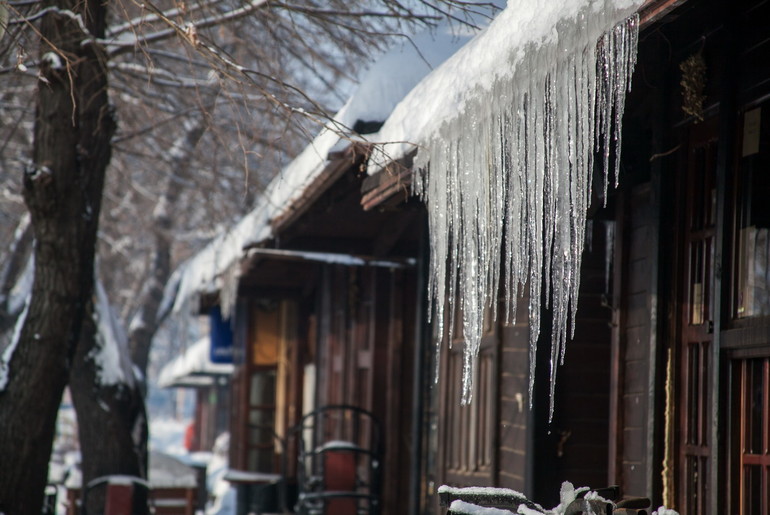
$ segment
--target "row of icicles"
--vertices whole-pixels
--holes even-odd
[[[419,152],[415,165],[414,189],[428,204],[431,260],[429,287],[438,333],[452,341],[455,312],[460,313],[464,342],[463,405],[471,401],[485,312],[495,318],[501,267],[505,289],[505,321],[513,324],[518,300],[528,284],[530,343],[530,405],[532,401],[537,346],[543,307],[551,307],[553,332],[550,356],[551,417],[557,367],[563,363],[566,339],[574,333],[581,263],[595,154],[603,163],[605,196],[612,161],[617,183],[623,108],[636,60],[639,20],[637,14],[617,25],[598,41],[584,41],[588,18],[572,26],[561,26],[557,43],[528,49],[512,64],[513,74],[494,83],[491,91],[477,92],[458,116],[446,123],[427,145],[429,152]],[[568,55],[556,58],[557,49],[574,48]],[[551,305],[542,307],[541,298]]]

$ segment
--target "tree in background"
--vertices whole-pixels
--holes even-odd
[[[64,386],[69,380],[82,424],[84,483],[96,473],[145,474],[146,428],[137,383],[129,374],[117,383],[104,382],[99,359],[107,343],[98,337],[99,305],[94,290],[95,254],[100,255],[101,274],[111,302],[121,308],[121,319],[131,321],[132,355],[145,369],[152,335],[157,330],[159,295],[174,265],[201,247],[216,230],[246,212],[263,185],[298,151],[318,122],[338,103],[358,64],[405,23],[430,23],[440,16],[463,16],[452,8],[484,8],[455,0],[403,4],[395,0],[372,0],[367,2],[309,1],[298,4],[268,1],[104,2],[92,0],[0,1],[0,73],[5,83],[0,95],[0,240],[9,243],[15,224],[29,211],[29,231],[16,230],[16,245],[0,247],[6,265],[0,290],[1,328],[17,317],[19,303],[10,303],[13,278],[26,277],[17,256],[34,241],[34,282],[14,332],[0,348],[0,455],[5,473],[0,476],[0,512],[39,513],[57,410]],[[99,433],[111,435],[114,452],[97,445]]]
[[[111,154],[110,142],[115,130],[115,120],[108,99],[106,56],[101,46],[93,40],[104,36],[106,25],[106,7],[101,1],[79,0],[48,7],[37,28],[41,40],[32,157],[23,171],[22,193],[29,212],[34,240],[34,280],[30,297],[17,325],[17,335],[3,354],[10,369],[4,373],[0,399],[0,454],[5,472],[0,480],[0,511],[11,513],[40,513],[58,408],[80,334],[86,308],[93,289],[95,247],[105,173]]]

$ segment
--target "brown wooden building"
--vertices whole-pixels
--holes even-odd
[[[770,279],[769,271],[770,172],[770,3],[765,1],[727,2],[691,1],[687,2],[647,2],[640,12],[642,24],[633,89],[626,102],[620,188],[611,192],[605,208],[594,208],[584,259],[576,336],[568,345],[566,361],[558,380],[553,424],[547,424],[547,395],[543,378],[536,378],[534,411],[527,410],[527,324],[491,326],[482,347],[477,405],[459,407],[460,356],[456,350],[444,354],[436,411],[435,483],[506,486],[519,490],[545,505],[555,505],[560,481],[589,485],[619,484],[624,495],[650,496],[655,506],[665,503],[685,514],[770,513]]]
[[[610,192],[605,208],[599,198],[590,215],[575,339],[567,345],[566,362],[558,377],[554,421],[547,423],[548,395],[544,377],[536,378],[533,411],[528,410],[528,327],[524,311],[519,325],[491,324],[483,341],[474,404],[460,408],[461,345],[443,354],[438,392],[432,403],[434,435],[428,490],[435,484],[504,486],[519,490],[547,506],[557,504],[560,481],[591,486],[618,484],[625,495],[652,497],[654,507],[664,503],[684,514],[770,513],[770,274],[770,203],[770,132],[770,2],[647,2],[640,11],[642,26],[632,92],[626,102],[620,188]],[[551,339],[546,327],[542,340]]]
[[[382,513],[429,513],[438,510],[434,494],[439,485],[509,487],[548,507],[557,504],[561,481],[595,487],[618,484],[625,495],[652,497],[654,507],[664,503],[683,514],[770,513],[770,204],[770,47],[770,1],[649,1],[642,6],[637,68],[626,104],[620,186],[592,206],[583,263],[575,338],[567,345],[566,362],[559,373],[553,421],[548,421],[547,355],[540,353],[532,410],[529,406],[529,327],[523,301],[517,325],[489,321],[483,338],[472,405],[460,406],[462,344],[442,351],[435,383],[435,339],[425,314],[426,209],[407,194],[409,162],[367,178],[360,171],[367,149],[357,144],[333,156],[305,195],[271,223],[273,238],[245,251],[236,310],[236,361],[231,428],[231,468],[296,476],[297,436],[290,433],[305,412],[328,404],[349,404],[373,411],[383,426]],[[542,328],[543,343],[550,341],[549,327]]]
[[[302,416],[321,406],[350,405],[372,412],[380,424],[382,455],[381,507],[384,513],[396,513],[408,495],[412,479],[412,434],[416,338],[417,260],[422,228],[422,205],[409,202],[392,211],[386,209],[365,211],[360,206],[363,177],[359,170],[365,155],[357,145],[331,158],[323,175],[307,190],[313,192],[294,205],[287,216],[272,221],[275,237],[265,245],[247,250],[239,286],[235,334],[236,356],[231,433],[230,467],[237,470],[282,473],[296,479],[300,432],[292,432]]]

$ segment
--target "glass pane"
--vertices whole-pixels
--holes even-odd
[[[271,449],[250,449],[248,452],[248,467],[250,471],[263,472],[273,472],[273,458]]]
[[[261,370],[253,373],[251,378],[249,402],[251,406],[261,406],[266,405],[271,406],[275,404],[276,373],[275,370]]]
[[[250,445],[272,445],[274,436],[274,412],[271,410],[252,410],[249,417],[250,438],[249,441]]]
[[[746,400],[747,406],[745,452],[751,454],[762,454],[764,449],[763,442],[763,416],[764,412],[763,407],[764,394],[763,387],[763,375],[764,363],[762,359],[749,360],[747,367],[746,390],[747,399]]]
[[[254,311],[254,323],[252,337],[252,361],[254,365],[274,365],[278,363],[282,336],[280,310],[275,306],[259,306]]]
[[[695,179],[693,183],[691,221],[691,229],[696,230],[702,228],[704,224],[704,188],[705,186],[704,179],[706,164],[705,148],[701,146],[694,150],[693,161],[694,165]]]
[[[760,513],[761,501],[761,468],[756,466],[744,466],[744,477],[743,508],[742,513],[749,514]]]
[[[698,464],[698,458],[693,456],[688,456],[686,460],[686,474],[687,479],[685,487],[686,487],[686,493],[690,509],[698,507],[699,480],[700,472]]]
[[[699,380],[700,348],[698,344],[692,344],[688,346],[687,358],[688,372],[687,413],[687,431],[686,440],[688,444],[695,445],[699,443],[698,434],[699,423],[700,419],[699,400],[700,393],[699,388]]]
[[[742,228],[738,238],[739,252],[737,276],[737,317],[743,317],[758,316],[770,314],[770,230],[753,227]]]
[[[704,269],[705,265],[704,246],[703,241],[696,241],[691,244],[690,284],[691,324],[696,325],[702,324],[705,319],[705,313],[707,286],[704,282]]]

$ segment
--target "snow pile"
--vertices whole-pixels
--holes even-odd
[[[234,515],[236,512],[237,498],[237,493],[235,489],[224,477],[228,470],[229,437],[229,433],[222,433],[215,441],[213,448],[213,456],[207,468],[207,485],[210,500],[206,510],[206,515]]]
[[[175,457],[159,452],[149,452],[149,482],[153,488],[194,488],[198,485],[195,470]]]
[[[673,509],[669,509],[663,506],[661,506],[656,510],[652,512],[652,515],[679,515],[679,513]]]
[[[566,481],[561,484],[560,495],[560,504],[551,510],[546,510],[539,505],[529,500],[522,494],[516,491],[504,488],[484,487],[470,487],[458,488],[441,485],[438,490],[438,494],[448,494],[450,499],[454,499],[450,505],[450,512],[454,513],[472,515],[496,515],[513,514],[509,510],[478,505],[517,506],[515,514],[524,515],[564,515],[568,508],[572,511],[577,507],[572,503],[579,502],[595,502],[597,506],[615,506],[612,502],[603,498],[596,492],[586,487],[575,488],[571,482]],[[662,512],[658,515],[674,515]],[[443,498],[441,502],[449,502]],[[579,512],[583,513],[583,506]],[[591,510],[590,506],[584,508]]]
[[[450,506],[450,511],[471,515],[512,515],[511,511],[496,508],[486,507],[482,507],[462,501],[456,499]]]
[[[505,263],[506,319],[512,323],[518,297],[528,283],[531,354],[530,390],[534,376],[536,345],[540,330],[541,292],[552,307],[551,394],[555,386],[557,364],[563,361],[568,326],[574,325],[594,151],[601,150],[606,175],[611,165],[609,156],[620,149],[620,130],[625,96],[635,64],[639,17],[633,14],[641,0],[576,0],[571,2],[513,1],[485,31],[430,75],[401,102],[377,136],[380,141],[397,142],[379,147],[369,164],[370,173],[415,148],[419,148],[415,161],[415,191],[428,204],[431,246],[431,273],[429,288],[440,335],[446,322],[451,342],[455,311],[461,312],[464,342],[463,403],[471,402],[473,375],[481,338],[483,315],[488,307],[496,318],[500,263]]]
[[[470,29],[443,25],[398,44],[381,57],[365,74],[355,93],[318,135],[269,185],[255,208],[235,225],[222,233],[187,263],[166,291],[162,305],[166,307],[172,306],[174,312],[189,311],[189,304],[202,294],[219,292],[223,314],[227,317],[234,304],[244,247],[265,241],[273,235],[271,221],[287,212],[325,170],[329,152],[349,143],[351,139],[361,139],[348,131],[358,120],[382,122],[405,95],[426,75],[471,39]],[[482,26],[484,20],[480,19],[476,23]]]

